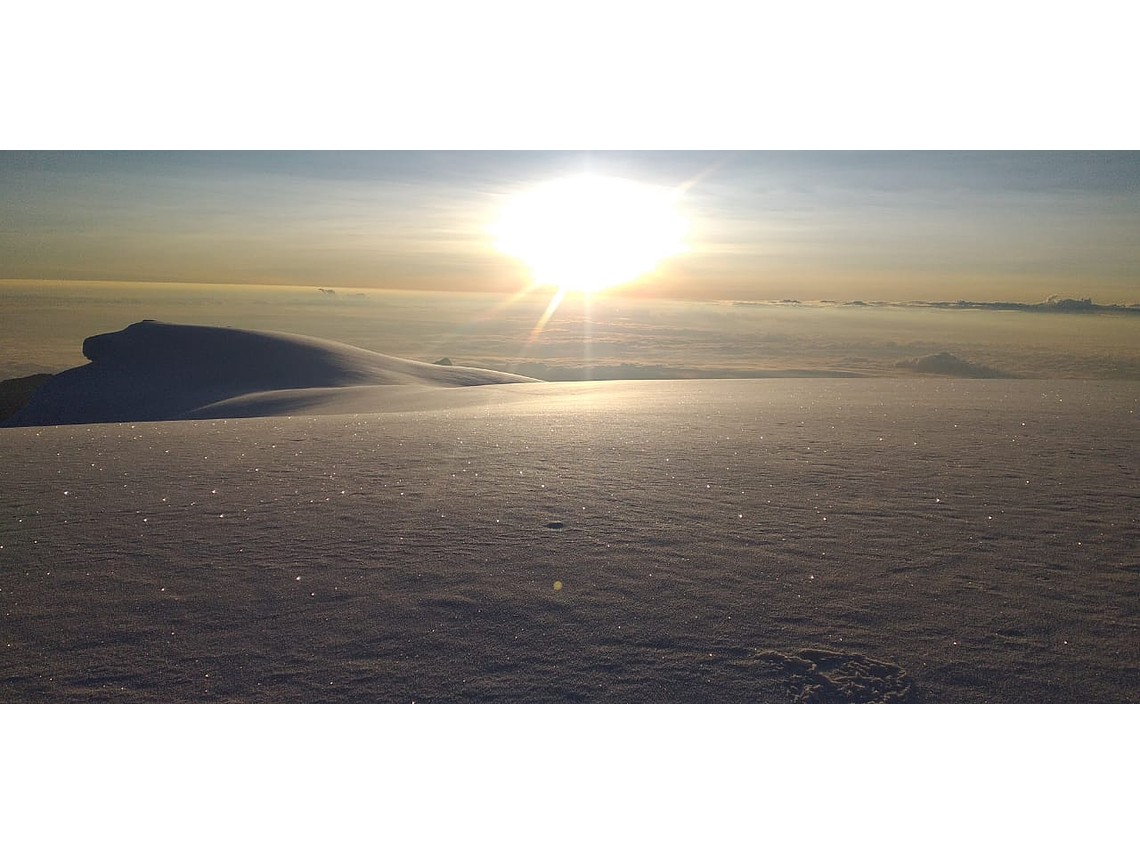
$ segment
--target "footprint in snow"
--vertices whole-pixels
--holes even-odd
[[[756,669],[784,682],[789,700],[800,703],[894,703],[914,700],[915,691],[913,682],[904,669],[896,664],[872,659],[859,654],[822,650],[804,649],[793,655],[772,650],[759,652],[748,659],[735,664]]]

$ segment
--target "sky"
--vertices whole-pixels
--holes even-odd
[[[1098,303],[1140,303],[1140,155],[1134,152],[722,152],[690,151],[602,152],[420,151],[410,152],[285,152],[0,151],[0,279],[22,280],[222,283],[509,293],[525,288],[531,276],[526,264],[497,250],[491,229],[514,198],[549,181],[587,174],[674,190],[675,208],[687,224],[685,248],[621,291],[628,295],[717,300],[1006,300],[1037,302],[1051,295],[1091,297]]]

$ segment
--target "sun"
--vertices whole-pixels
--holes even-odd
[[[499,250],[520,259],[531,271],[534,286],[552,286],[562,293],[575,291],[589,294],[635,280],[654,271],[663,260],[686,249],[682,241],[689,225],[674,207],[678,192],[617,178],[585,175],[549,182],[511,200],[491,230]]]

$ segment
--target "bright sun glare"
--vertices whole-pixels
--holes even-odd
[[[532,272],[534,286],[552,286],[562,291],[590,293],[629,282],[653,271],[665,258],[685,250],[682,240],[688,225],[674,208],[676,192],[621,179],[592,176],[582,176],[550,182],[514,199],[492,230],[498,249],[523,261]]]

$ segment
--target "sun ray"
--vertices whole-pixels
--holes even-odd
[[[528,348],[536,340],[561,303],[566,293],[565,289],[558,289],[554,295],[529,336],[527,342]]]
[[[581,297],[584,376],[592,377],[593,361],[592,296],[602,290],[636,281],[655,271],[665,259],[688,248],[682,242],[689,225],[674,208],[686,188],[653,187],[622,179],[607,178],[587,173],[538,186],[512,199],[503,210],[498,221],[489,228],[497,249],[522,261],[530,271],[529,283],[472,322],[492,317],[537,289],[552,288],[554,293],[520,349],[514,365],[518,367],[570,292]],[[690,185],[705,176],[707,170],[690,180]]]
[[[592,379],[593,371],[592,340],[592,295],[588,293],[583,295],[583,318],[582,322],[583,336],[584,370],[585,379]]]

